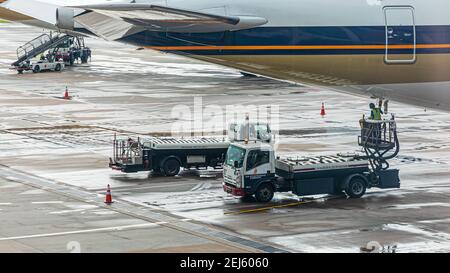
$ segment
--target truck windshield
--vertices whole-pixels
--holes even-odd
[[[226,164],[229,166],[234,167],[234,162],[237,161],[238,163],[238,168],[241,168],[243,165],[243,163],[245,155],[245,150],[241,148],[231,145],[228,150],[227,153],[225,164]]]

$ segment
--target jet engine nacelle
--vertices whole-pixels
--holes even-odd
[[[74,30],[75,24],[74,18],[75,12],[74,8],[61,7],[56,9],[56,25],[59,29],[68,30]]]

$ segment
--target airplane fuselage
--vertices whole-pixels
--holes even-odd
[[[450,2],[446,0],[348,0],[344,1],[328,0],[279,0],[275,1],[263,0],[190,0],[144,1],[135,2],[162,4],[178,8],[224,15],[252,15],[266,18],[269,22],[263,26],[244,30],[209,33],[172,33],[145,30],[119,39],[119,41],[171,53],[179,54],[265,76],[297,83],[326,86],[337,91],[387,98],[416,105],[450,111]]]

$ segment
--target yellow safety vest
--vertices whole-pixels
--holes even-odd
[[[373,109],[372,110],[372,116],[373,120],[381,120],[381,109],[379,108],[375,108]]]

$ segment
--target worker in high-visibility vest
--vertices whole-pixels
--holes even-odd
[[[381,120],[382,118],[383,111],[378,107],[376,107],[374,103],[372,103],[370,104],[371,114],[371,118],[369,119],[376,120]]]
[[[374,145],[375,144],[379,144],[381,140],[381,131],[382,127],[381,124],[373,124],[371,125],[372,127],[371,134],[370,138]],[[383,112],[382,112],[381,108],[377,107],[376,107],[374,103],[371,103],[369,106],[371,110],[371,115],[370,119],[373,120],[377,121],[381,121]]]

